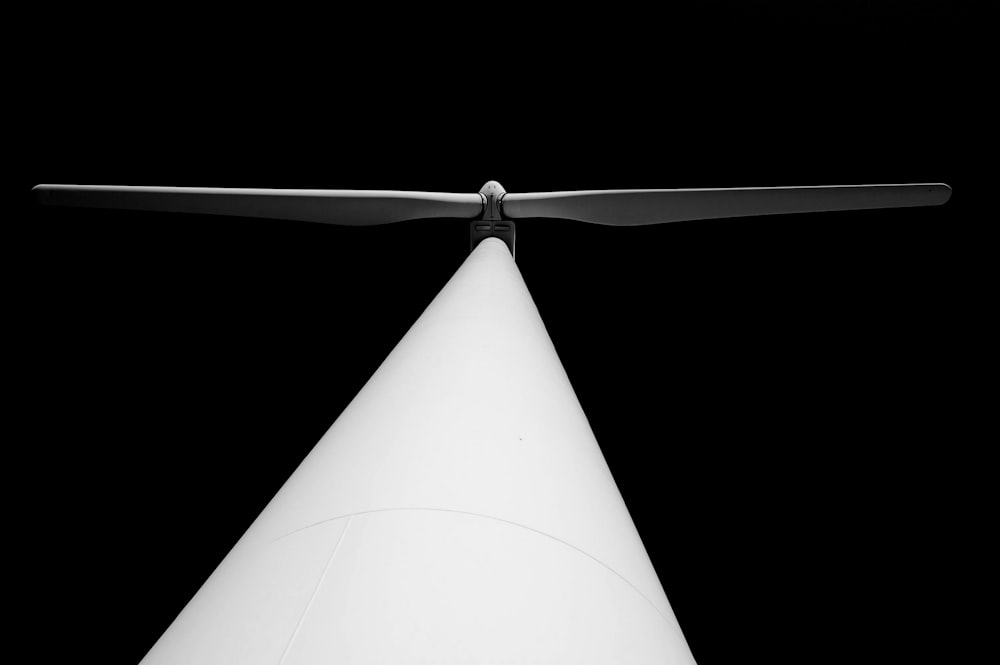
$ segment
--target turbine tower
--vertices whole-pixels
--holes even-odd
[[[693,658],[621,496],[514,261],[516,220],[555,217],[609,225],[637,225],[694,219],[944,204],[952,191],[944,184],[665,190],[622,190],[510,194],[492,180],[476,194],[379,191],[236,189],[38,185],[34,191],[42,204],[251,216],[363,225],[442,217],[470,219],[470,255],[142,661],[143,665],[273,665],[434,663],[657,664],[691,665]]]

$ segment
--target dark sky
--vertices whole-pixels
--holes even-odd
[[[956,660],[974,628],[967,613],[985,462],[965,424],[976,403],[963,400],[976,323],[986,304],[969,304],[977,283],[977,162],[985,155],[987,73],[977,3],[867,3],[759,3],[754,10],[709,3],[698,11],[613,5],[542,18],[538,8],[487,7],[447,28],[444,14],[355,11],[331,15],[205,15],[194,10],[132,16],[118,28],[111,14],[33,16],[17,94],[21,200],[36,183],[405,189],[470,192],[495,178],[511,192],[577,189],[948,182],[956,191],[947,207],[685,223],[630,229],[531,220],[518,224],[518,263],[700,665],[731,662],[811,663]],[[47,661],[97,657],[103,663],[136,664],[467,255],[467,228],[461,221],[423,222],[362,229],[278,221],[26,208],[26,252],[11,244],[18,366],[27,369],[16,410],[32,422],[6,466],[26,624]]]

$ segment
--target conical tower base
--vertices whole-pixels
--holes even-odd
[[[483,240],[145,658],[143,665],[494,664],[693,664],[693,660],[643,546],[510,252],[501,240]]]

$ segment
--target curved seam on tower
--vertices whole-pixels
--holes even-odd
[[[287,537],[319,525],[346,518],[375,513],[406,511],[416,511],[452,513],[488,519],[524,529],[551,539],[584,555],[605,568],[627,584],[655,610],[667,624],[673,627],[671,622],[648,596],[627,578],[616,570],[598,558],[577,546],[553,535],[532,527],[506,519],[489,515],[468,511],[440,508],[418,507],[397,507],[366,510],[324,519],[304,526],[272,539],[271,544]]]
[[[343,542],[351,523],[351,516],[348,516],[348,521],[341,532],[333,549],[324,566],[324,568],[306,605],[291,635],[279,660],[278,665],[282,665],[286,660],[299,633],[307,615],[313,604],[336,556]]]

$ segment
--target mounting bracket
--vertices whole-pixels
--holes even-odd
[[[479,193],[483,200],[483,213],[481,219],[473,220],[470,224],[470,252],[484,239],[488,237],[496,237],[504,241],[513,256],[515,244],[515,226],[513,221],[504,219],[502,213],[502,199],[506,192],[504,188],[496,181],[489,181],[481,189]]]

